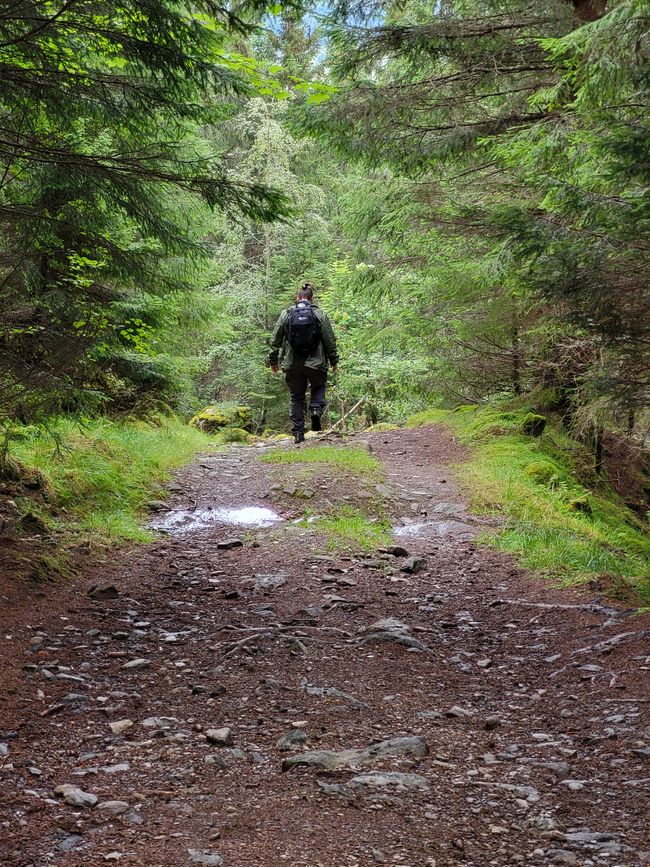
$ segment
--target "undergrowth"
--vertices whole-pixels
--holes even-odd
[[[66,534],[86,536],[96,541],[146,541],[154,537],[140,525],[142,515],[155,487],[170,477],[170,470],[187,462],[199,451],[213,450],[214,446],[210,438],[173,417],[163,417],[150,422],[95,419],[82,426],[76,420],[59,419],[49,435],[35,429],[12,445],[11,452],[27,472],[37,470],[42,478],[43,496],[38,499],[28,496],[17,498],[17,506],[24,516],[29,515],[49,529],[64,529]]]
[[[608,483],[593,473],[593,460],[584,448],[559,428],[549,423],[541,437],[526,436],[520,430],[527,411],[502,408],[463,407],[453,412],[433,410],[420,413],[409,420],[410,427],[431,423],[442,423],[451,429],[460,441],[472,447],[471,458],[457,468],[457,474],[475,512],[506,515],[507,521],[503,531],[487,540],[498,548],[516,554],[524,566],[547,574],[565,583],[579,583],[594,578],[602,578],[618,596],[633,593],[642,604],[650,605],[650,541],[648,524],[627,508]]]

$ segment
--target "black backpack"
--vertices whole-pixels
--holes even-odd
[[[308,301],[301,301],[289,310],[285,325],[286,335],[288,342],[297,355],[307,357],[316,350],[321,340],[321,323],[315,312],[314,307]]]

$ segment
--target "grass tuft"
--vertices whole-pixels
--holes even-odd
[[[382,546],[389,544],[391,527],[387,520],[376,518],[372,518],[360,511],[350,506],[346,506],[338,511],[335,515],[327,516],[320,519],[312,525],[314,529],[325,534],[327,538],[327,545],[329,550],[342,550],[353,549],[359,551],[372,551]]]

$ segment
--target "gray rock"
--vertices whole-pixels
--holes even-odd
[[[383,788],[394,787],[400,790],[416,790],[428,792],[430,788],[429,784],[423,776],[414,774],[394,772],[370,772],[355,776],[349,781],[348,785],[351,789],[376,788]]]
[[[106,773],[113,774],[124,772],[129,770],[130,766],[129,762],[124,762],[113,765],[107,766],[102,767],[101,770]]]
[[[616,840],[617,835],[610,833],[600,833],[587,830],[586,831],[574,832],[569,832],[564,835],[564,839],[568,842],[576,844],[595,844],[604,843]]]
[[[128,802],[117,800],[111,800],[107,801],[101,802],[97,805],[97,810],[114,815],[120,815],[128,811],[130,809]]]
[[[187,849],[192,864],[202,865],[202,867],[220,867],[225,863],[222,857],[216,853],[205,850]]]
[[[428,755],[428,747],[426,741],[420,736],[395,738],[380,742],[364,749],[353,749],[340,751],[324,750],[312,751],[284,759],[282,763],[282,770],[286,771],[293,767],[304,766],[320,768],[325,770],[354,769],[373,764],[376,760],[385,756],[397,757],[402,756],[412,756],[418,758],[422,758]]]
[[[113,734],[121,734],[128,729],[133,726],[134,722],[130,719],[123,719],[108,724]]]
[[[307,741],[307,737],[304,731],[300,730],[293,730],[281,736],[276,743],[276,749],[283,751],[288,751],[299,750]]]
[[[323,697],[337,698],[350,703],[355,709],[367,709],[368,705],[354,697],[334,687],[321,687],[306,685],[305,692],[309,695]]]
[[[168,730],[172,728],[172,723],[178,722],[177,718],[165,717],[160,717],[152,716],[154,717],[149,717],[143,720],[141,724],[145,727],[150,728],[156,728],[164,730]]]
[[[442,502],[434,506],[433,512],[446,515],[458,515],[462,513],[466,510],[465,504],[460,503]]]
[[[217,542],[216,545],[217,549],[227,550],[243,546],[243,541],[238,538],[227,538]]]
[[[107,583],[103,584],[93,585],[88,592],[88,595],[93,599],[100,601],[115,599],[119,597],[119,592],[116,586],[112,584]]]
[[[68,784],[64,784],[55,788],[54,792],[64,800],[64,802],[72,806],[86,808],[94,807],[98,802],[98,797],[90,793],[85,792],[76,786]]]
[[[449,717],[464,718],[471,716],[472,712],[459,706],[454,706],[445,712],[445,716]]]
[[[546,855],[551,858],[551,864],[579,865],[579,861],[576,855],[568,850],[560,849],[552,850],[548,849]]]
[[[410,634],[409,629],[403,622],[393,618],[385,618],[374,622],[367,627],[364,631],[370,633],[360,640],[362,644],[391,641],[415,650],[424,651],[428,649],[424,644]]]
[[[126,670],[137,670],[146,668],[150,666],[150,660],[143,658],[138,658],[123,664],[122,668]]]
[[[228,747],[233,745],[233,740],[231,730],[229,727],[224,727],[217,729],[208,729],[206,732],[206,737],[209,742],[217,746],[224,746]]]
[[[413,556],[406,559],[402,565],[399,571],[412,574],[419,572],[425,568],[426,568],[427,563],[426,559],[422,557]]]
[[[582,780],[568,779],[564,779],[560,782],[564,785],[571,791],[579,791],[583,789],[586,785],[586,781]]]
[[[255,590],[270,591],[277,589],[287,583],[287,575],[282,573],[270,574],[261,574],[255,575],[252,584]]]
[[[72,851],[84,843],[83,837],[77,834],[69,834],[59,843],[58,847],[59,851],[67,853]]]

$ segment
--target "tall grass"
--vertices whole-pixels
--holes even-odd
[[[506,517],[504,530],[488,540],[500,549],[516,554],[523,565],[568,583],[577,583],[596,577],[608,579],[620,589],[622,581],[646,605],[650,603],[650,526],[626,507],[607,482],[592,474],[590,457],[584,448],[550,423],[541,438],[522,435],[520,426],[526,411],[491,408],[465,408],[459,412],[431,411],[418,414],[408,421],[413,426],[437,422],[448,426],[460,440],[473,448],[471,458],[457,468],[457,475],[475,511]]]
[[[18,504],[25,510],[35,511],[51,526],[65,526],[66,530],[92,536],[97,539],[110,541],[123,540],[145,541],[152,537],[141,525],[142,515],[156,485],[169,478],[172,469],[186,463],[199,451],[215,448],[209,437],[174,418],[165,417],[150,422],[95,419],[83,426],[71,419],[58,419],[52,430],[54,437],[35,430],[12,446],[11,454],[27,467],[38,469],[44,478],[47,497],[39,506],[30,498],[25,498]]]

